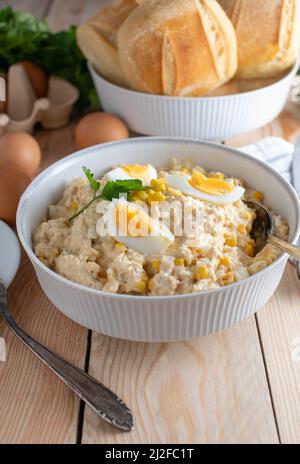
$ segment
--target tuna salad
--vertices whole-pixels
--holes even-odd
[[[220,172],[211,172],[187,162],[183,165],[176,160],[171,160],[169,169],[157,169],[150,165],[132,165],[116,166],[97,179],[89,169],[83,168],[85,175],[72,181],[65,189],[58,203],[49,206],[48,215],[34,232],[33,239],[34,252],[43,263],[58,274],[79,284],[107,292],[138,295],[172,295],[199,292],[229,285],[256,273],[272,263],[281,253],[269,243],[255,256],[255,244],[250,234],[256,213],[246,205],[245,200],[265,201],[263,193],[254,190],[242,181]],[[287,240],[289,229],[285,219],[275,214],[275,235]]]

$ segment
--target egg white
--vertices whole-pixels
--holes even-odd
[[[106,179],[110,181],[123,180],[130,180],[134,178],[134,179],[137,177],[131,177],[126,170],[124,170],[121,166],[112,170],[105,174]],[[147,171],[146,175],[141,178],[138,177],[142,182],[144,186],[149,186],[151,182],[152,179],[157,179],[157,172],[155,168],[151,165],[149,163],[147,166]]]
[[[160,253],[166,250],[175,239],[171,231],[163,224],[156,220],[150,218],[152,231],[152,234],[144,237],[133,237],[125,235],[118,235],[117,230],[115,208],[118,203],[128,207],[143,211],[144,214],[148,215],[143,208],[135,204],[126,201],[126,200],[122,198],[120,199],[114,199],[108,207],[106,214],[104,219],[106,223],[108,234],[131,249],[143,254]]]
[[[174,175],[167,175],[166,178],[167,183],[172,187],[186,194],[204,201],[210,202],[215,204],[224,205],[233,203],[241,199],[245,192],[245,189],[237,185],[229,194],[221,195],[215,195],[204,192],[194,188],[189,182],[191,176],[184,174],[176,174]]]

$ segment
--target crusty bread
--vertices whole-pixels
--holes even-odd
[[[121,66],[127,82],[132,89],[151,93],[181,96],[200,96],[227,82],[235,74],[237,67],[237,48],[235,32],[231,22],[216,0],[146,0],[128,16],[119,29],[117,35],[117,41]]]
[[[106,6],[102,9],[86,23],[79,27],[77,31],[77,41],[80,48],[86,57],[94,66],[99,73],[109,80],[119,85],[126,85],[120,66],[116,41],[117,32],[120,26],[127,17],[139,4],[141,0],[115,0],[114,2]]]
[[[258,78],[275,77],[287,69],[295,62],[300,45],[300,0],[218,0],[221,5],[232,21],[237,34],[239,62],[237,75],[241,78]]]

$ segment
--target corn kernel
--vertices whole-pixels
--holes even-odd
[[[256,191],[252,193],[252,195],[255,200],[258,201],[263,201],[264,197],[264,194],[262,192]]]
[[[225,266],[229,268],[231,267],[231,263],[229,258],[225,256],[226,257],[223,257],[220,259],[219,266]]]
[[[159,178],[161,179],[152,179],[150,183],[151,187],[153,187],[154,190],[158,192],[162,191],[166,191],[166,180],[163,178]]]
[[[147,287],[147,282],[144,280],[140,280],[142,281],[137,282],[135,286],[135,291],[142,293],[144,293]]]
[[[199,248],[195,248],[194,250],[193,248],[193,253],[198,257],[202,257],[203,255],[203,250]]]
[[[254,255],[254,248],[253,244],[249,243],[247,243],[244,247],[244,251],[248,256],[253,257]]]
[[[229,272],[224,276],[223,281],[224,285],[229,285],[233,283],[234,283],[235,280],[232,272]]]
[[[246,227],[247,234],[248,233],[250,233],[252,229],[252,224],[248,224]]]
[[[154,271],[159,272],[160,270],[160,261],[158,260],[153,260],[152,262],[152,266]]]
[[[73,211],[77,210],[78,206],[78,203],[76,201],[72,201],[70,205],[70,207]]]
[[[225,245],[232,247],[236,247],[237,245],[237,240],[235,235],[233,235],[225,234]]]
[[[194,278],[197,280],[207,279],[209,276],[209,272],[206,266],[201,266],[195,270],[194,274]]]
[[[157,192],[153,189],[148,189],[147,192],[148,195],[154,194]]]
[[[249,212],[251,211],[247,211],[245,212],[244,212],[243,216],[247,221],[251,221],[253,216],[253,213]]]
[[[153,187],[157,187],[159,184],[159,180],[157,179],[152,179],[150,183],[151,186]]]
[[[180,258],[176,258],[178,259],[175,259],[175,265],[178,266],[184,266],[184,259]]]
[[[165,197],[163,193],[159,191],[157,192],[155,192],[148,195],[148,203],[150,203],[152,201],[156,201],[161,202],[165,200]]]
[[[140,199],[139,200],[146,202],[148,198],[148,194],[144,191],[140,191],[136,193],[135,196],[136,196]]]
[[[115,245],[115,249],[119,250],[117,251],[121,251],[123,252],[127,251],[128,248],[123,244],[119,242],[118,241]]]
[[[247,232],[246,227],[244,224],[241,224],[237,226],[237,230],[240,234],[245,235],[246,235]]]

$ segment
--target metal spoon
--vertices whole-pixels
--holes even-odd
[[[275,228],[275,222],[272,213],[263,205],[255,201],[244,201],[250,208],[255,210],[256,213],[256,217],[253,223],[252,229],[250,235],[254,239],[255,243],[255,254],[259,253],[263,249],[267,242],[273,245],[283,251],[287,253],[300,261],[300,248],[285,241],[273,235]]]
[[[29,336],[23,329],[18,326],[8,308],[7,288],[13,280],[19,266],[20,248],[16,237],[13,231],[4,223],[0,220],[0,314],[8,326],[19,339],[84,401],[103,419],[119,429],[126,431],[131,431],[134,427],[134,422],[132,414],[130,410],[122,400],[114,393],[85,372],[77,367],[71,364],[58,355]]]

